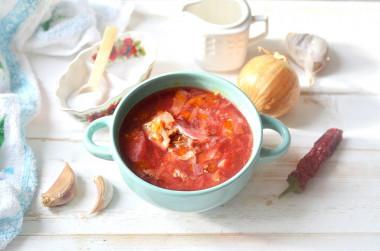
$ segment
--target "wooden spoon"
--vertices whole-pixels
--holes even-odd
[[[95,60],[94,66],[90,74],[88,82],[80,87],[80,89],[76,92],[79,94],[87,92],[93,92],[100,91],[99,85],[106,66],[108,62],[110,54],[112,50],[114,43],[116,37],[118,32],[118,27],[107,26],[103,36],[101,44]]]

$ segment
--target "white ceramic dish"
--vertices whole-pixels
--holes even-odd
[[[70,63],[66,71],[59,79],[55,95],[61,110],[66,111],[77,119],[82,122],[91,122],[96,119],[107,115],[111,115],[123,97],[134,87],[141,82],[148,78],[156,59],[157,51],[155,41],[149,34],[140,32],[131,31],[118,35],[112,52],[110,56],[110,60],[105,70],[104,77],[104,86],[111,86],[111,88],[107,88],[104,94],[104,103],[97,105],[92,105],[83,107],[73,106],[70,103],[70,99],[76,92],[82,84],[86,83],[94,63],[95,56],[99,48],[101,41],[91,47],[84,50]]]

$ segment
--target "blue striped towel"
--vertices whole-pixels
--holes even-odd
[[[27,20],[34,11],[37,5],[35,1],[25,2],[21,4],[26,8],[15,6],[1,21],[0,32],[0,249],[4,249],[9,242],[19,233],[23,219],[23,215],[30,205],[32,200],[37,183],[36,174],[36,161],[30,146],[26,143],[25,136],[25,125],[28,119],[37,113],[39,101],[39,92],[36,86],[36,80],[30,70],[26,57],[22,54],[17,54],[13,52],[12,41],[20,25]]]

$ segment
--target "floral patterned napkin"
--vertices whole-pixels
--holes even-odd
[[[90,45],[100,40],[103,29],[106,25],[118,26],[120,31],[125,29],[134,6],[129,3],[121,0],[98,1],[56,0],[8,0],[1,4],[0,13],[0,249],[4,249],[11,240],[15,238],[21,229],[24,214],[28,209],[32,201],[37,184],[36,169],[38,165],[31,148],[26,141],[25,128],[28,122],[38,111],[40,100],[40,94],[35,76],[29,64],[27,53],[34,53],[57,56],[62,55],[73,55],[86,45]]]

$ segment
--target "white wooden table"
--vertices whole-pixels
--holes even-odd
[[[39,80],[42,98],[40,114],[27,126],[27,138],[35,153],[38,164],[37,174],[39,182],[33,202],[25,217],[21,233],[8,246],[7,250],[100,250],[111,249],[134,250],[138,249],[157,250],[264,250],[380,250],[380,45],[379,40],[380,2],[308,2],[300,1],[288,2],[256,1],[251,4],[253,14],[265,14],[269,16],[269,36],[257,45],[284,53],[284,38],[288,32],[302,32],[313,33],[325,38],[329,43],[331,51],[329,64],[318,76],[315,86],[309,89],[304,72],[293,65],[299,76],[302,87],[302,93],[296,107],[279,119],[288,126],[293,138],[289,152],[278,161],[257,166],[246,188],[233,199],[219,208],[201,213],[178,213],[156,208],[136,196],[126,185],[119,174],[116,163],[99,159],[88,153],[82,143],[84,126],[59,109],[54,97],[56,82],[72,58],[55,58],[39,56],[31,56],[32,65]],[[178,70],[200,70],[194,62],[187,49],[191,41],[183,40],[175,15],[183,1],[142,1],[137,3],[128,29],[151,32],[156,38],[159,48],[158,57],[151,76]],[[290,194],[279,201],[275,197],[287,187],[286,176],[294,169],[299,159],[307,153],[317,138],[330,127],[344,129],[343,140],[336,152],[309,184],[303,194]],[[78,177],[78,191],[76,197],[67,205],[55,208],[42,208],[40,194],[48,189],[62,170],[65,161],[69,163]],[[102,175],[113,183],[115,190],[113,201],[104,212],[95,216],[85,217],[96,201],[96,188],[93,182],[94,175]],[[279,142],[279,136],[271,131],[265,131],[265,143],[268,147]],[[102,131],[96,135],[97,142],[108,144],[108,132]],[[219,74],[235,83],[239,71]],[[258,54],[256,45],[249,48],[248,59]]]

